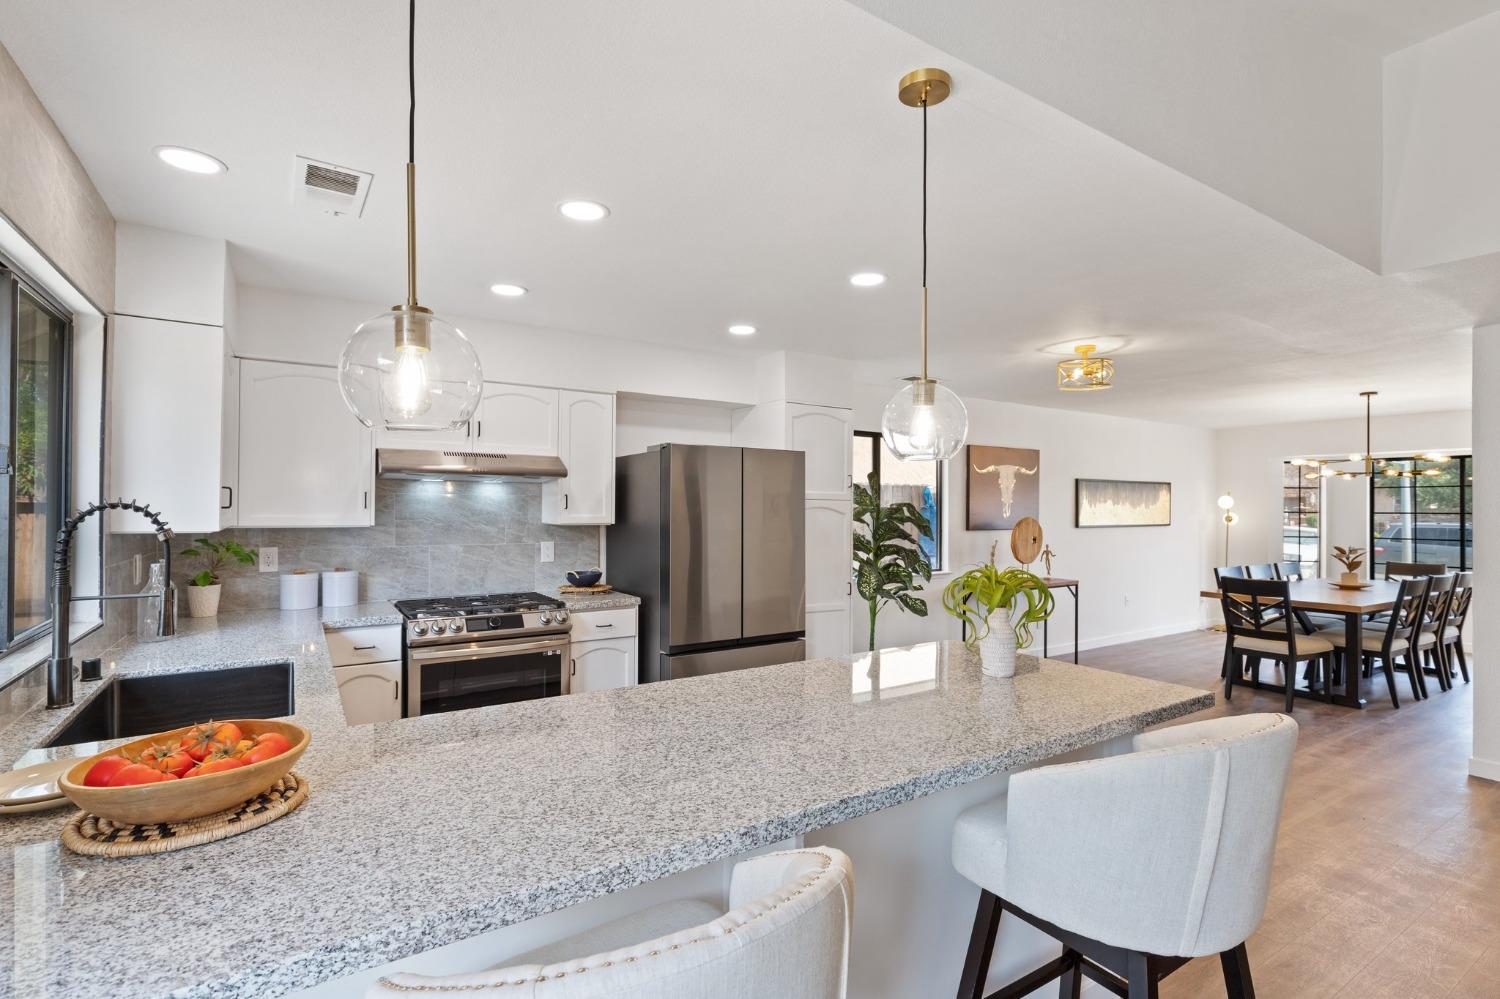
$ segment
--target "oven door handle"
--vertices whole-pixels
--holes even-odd
[[[560,641],[554,639],[540,642],[498,645],[482,648],[471,644],[455,649],[428,649],[412,650],[410,656],[411,662],[419,664],[434,662],[461,662],[495,658],[525,652],[551,650],[562,651],[568,644],[566,638]]]

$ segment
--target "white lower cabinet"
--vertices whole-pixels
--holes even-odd
[[[598,640],[572,645],[570,671],[570,693],[580,693],[588,691],[621,688],[637,685],[638,680],[637,657],[637,638],[632,637]]]
[[[400,660],[334,667],[334,673],[347,724],[356,725],[400,719],[401,715],[401,700],[400,696],[402,667]]]

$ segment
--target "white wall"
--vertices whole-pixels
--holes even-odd
[[[1474,329],[1474,394],[1473,423],[1475,504],[1474,527],[1476,551],[1489,551],[1495,537],[1500,537],[1500,417],[1500,399],[1494,392],[1494,386],[1500,379],[1500,324]],[[1475,665],[1472,671],[1474,685],[1473,748],[1469,770],[1476,776],[1500,781],[1500,675],[1483,665],[1491,660],[1485,650],[1469,646]],[[1480,559],[1475,570],[1475,594],[1470,618],[1479,622],[1491,621],[1500,615],[1500,560]]]
[[[1344,457],[1364,449],[1365,425],[1362,416],[1349,419],[1216,430],[1214,443],[1217,493],[1232,492],[1240,519],[1231,532],[1230,565],[1279,561],[1282,542],[1282,465],[1286,459],[1298,456]],[[1472,435],[1470,411],[1375,416],[1371,424],[1375,454],[1400,455],[1420,451],[1470,452]],[[1360,507],[1336,500],[1331,514],[1344,520],[1329,525],[1323,544],[1368,544],[1361,528],[1347,523],[1347,517]],[[1204,582],[1210,581],[1212,567],[1223,563],[1223,536],[1200,571]],[[1359,480],[1341,486],[1366,484]],[[1373,402],[1378,415],[1379,396]]]
[[[617,396],[615,445],[617,456],[638,454],[655,445],[666,443],[730,445],[732,408],[706,403],[652,398],[628,395]]]
[[[623,392],[747,405],[757,401],[754,357],[739,351],[690,350],[604,336],[542,329],[441,313],[441,302],[427,303],[459,327],[475,344],[487,380],[611,392]],[[241,357],[336,365],[347,338],[361,322],[389,308],[390,303],[359,302],[242,285],[238,290],[238,318],[234,335],[235,353]]]
[[[970,441],[976,444],[1037,448],[1040,452],[1040,519],[1047,543],[1057,552],[1053,574],[1081,580],[1080,645],[1089,648],[1193,629],[1205,621],[1205,610],[1199,598],[1200,570],[1213,546],[1217,492],[1212,470],[1214,432],[1205,429],[969,399]],[[1074,527],[1074,479],[1103,478],[1170,481],[1173,485],[1173,523],[1170,527],[1081,529]],[[1009,532],[968,531],[965,526],[965,477],[962,459],[948,464],[946,481],[947,565],[957,571],[986,560],[992,543],[1000,541],[1000,564],[1009,564]],[[925,620],[890,607],[881,612],[876,641],[885,646],[959,636],[959,624],[941,609],[941,588],[953,577],[945,573],[936,575],[925,593],[930,613]],[[895,386],[855,386],[855,429],[878,430],[881,410]],[[1051,631],[1051,655],[1071,649],[1073,609],[1071,596],[1060,593]],[[869,606],[856,597],[853,608],[853,647],[866,648]]]
[[[1383,69],[1383,117],[1384,205],[1383,270],[1393,273],[1500,251],[1500,187],[1494,180],[1500,161],[1500,115],[1496,114],[1496,96],[1500,91],[1500,13],[1495,13],[1386,57]]]

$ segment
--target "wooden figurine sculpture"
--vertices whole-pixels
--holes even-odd
[[[1041,554],[1045,567],[1045,573],[1047,577],[1051,577],[1053,572],[1053,559],[1057,554],[1051,549],[1050,544],[1045,546]]]

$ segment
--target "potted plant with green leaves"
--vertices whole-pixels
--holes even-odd
[[[931,566],[921,549],[919,538],[933,538],[931,523],[913,504],[906,502],[881,505],[879,478],[872,471],[865,486],[854,484],[854,519],[853,556],[856,588],[869,607],[869,649],[875,649],[877,615],[886,604],[893,603],[920,617],[928,614],[927,602],[913,593],[921,588],[917,580],[931,580]]]
[[[1048,619],[1054,607],[1054,596],[1040,577],[1020,567],[998,568],[991,555],[991,561],[968,570],[953,579],[943,590],[944,610],[968,624],[966,644],[972,652],[977,646],[983,674],[996,677],[1014,676],[1017,650],[1029,646],[1032,639],[1031,626]]]
[[[203,568],[189,579],[187,593],[190,617],[212,617],[217,614],[221,593],[220,570],[231,561],[246,565],[255,565],[259,553],[230,538],[218,542],[205,538],[196,538],[193,547],[186,548],[180,553],[183,557],[202,559]]]
[[[1357,547],[1332,546],[1332,558],[1342,564],[1345,571],[1340,574],[1339,584],[1346,587],[1358,586],[1362,581],[1358,570],[1364,565],[1365,549]]]

